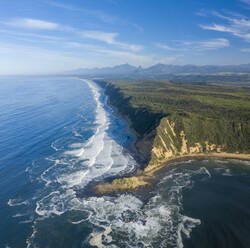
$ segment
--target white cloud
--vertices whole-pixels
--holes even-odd
[[[126,43],[117,41],[116,39],[119,34],[118,33],[98,31],[84,31],[78,30],[70,26],[62,25],[55,23],[42,20],[32,19],[28,18],[24,18],[22,19],[16,19],[4,22],[0,22],[1,23],[10,26],[21,28],[40,30],[53,30],[57,29],[58,31],[69,32],[73,33],[84,38],[97,40],[106,43],[110,45],[113,45],[122,49],[128,50],[132,51],[137,52],[143,49],[143,47],[139,45]],[[31,36],[39,38],[46,38],[46,36],[44,36],[36,34],[24,34],[23,32],[23,36]],[[47,36],[47,38],[51,40],[56,38],[54,38]],[[22,33],[16,33],[18,35]]]
[[[105,49],[97,49],[96,52],[105,54],[109,57],[111,58],[113,57],[119,60],[119,63],[128,63],[134,65],[150,66],[154,64],[161,63],[170,63],[176,60],[179,56],[168,56],[162,57],[158,55],[141,55],[135,54],[130,52],[113,50]]]
[[[134,51],[128,51],[120,50],[108,49],[102,46],[95,45],[82,43],[78,42],[66,42],[64,46],[77,49],[85,49],[99,56],[102,54],[111,58],[118,58],[120,59],[120,63],[124,63],[143,64],[147,63],[148,64],[153,63],[153,61],[152,56],[145,55],[143,54],[137,54],[132,52]]]
[[[134,44],[130,44],[118,42],[114,43],[114,44],[123,49],[132,51],[137,52],[142,50],[143,48],[142,46]]]
[[[83,67],[91,65],[94,66],[94,61],[92,60],[87,61],[83,56],[79,57],[72,54],[67,53],[63,51],[52,49],[44,49],[39,47],[31,46],[16,45],[14,44],[0,43],[0,52],[1,56],[0,65],[0,74],[28,74],[51,73],[55,73],[64,71],[78,67]]]
[[[118,57],[123,59],[124,60],[128,60],[138,63],[136,64],[140,63],[139,64],[143,62],[144,64],[147,60],[148,63],[150,61],[151,63],[151,58],[147,56],[134,54],[134,53],[123,51],[113,50],[103,49],[99,49],[98,52],[106,54],[110,56]]]
[[[181,50],[179,48],[171,47],[168,45],[160,43],[157,43],[156,45],[157,47],[165,50],[174,51]]]
[[[65,45],[66,47],[73,48],[81,48],[82,46],[82,44],[78,42],[70,41],[72,42],[66,42]]]
[[[210,30],[222,32],[227,32],[232,33],[236,32],[236,31],[229,27],[228,27],[221,25],[214,24],[212,25],[200,25],[201,28],[208,30]]]
[[[216,38],[218,39],[213,39],[202,41],[175,41],[175,44],[178,46],[168,46],[170,45],[160,43],[156,44],[156,46],[162,49],[170,51],[199,51],[212,50],[229,47],[230,46],[230,42],[226,39],[222,38]]]
[[[200,9],[199,11],[195,13],[197,16],[206,17],[207,15],[207,11],[204,9]]]
[[[250,0],[239,0],[242,2],[250,5]]]
[[[46,4],[48,4],[55,7],[68,10],[73,11],[80,11],[83,9],[78,8],[68,4],[64,4],[59,2],[51,1],[46,1]]]
[[[8,36],[15,37],[27,37],[36,38],[40,40],[42,39],[46,41],[60,41],[65,39],[62,37],[48,35],[44,35],[35,33],[19,32],[13,31],[2,29],[0,29],[0,33],[4,34]]]
[[[227,21],[227,23],[223,25],[219,24],[200,25],[201,28],[206,30],[210,30],[220,32],[228,33],[232,34],[232,35],[243,39],[248,42],[250,42],[250,20],[247,18],[241,15],[239,15],[231,17],[223,15],[217,12],[213,12],[213,15],[217,16],[219,18]]]
[[[59,2],[51,1],[46,1],[46,3],[52,6],[70,11],[80,12],[85,15],[94,17],[95,18],[100,20],[105,23],[111,24],[115,24],[117,20],[118,19],[114,16],[106,13],[100,10],[91,10],[89,9],[76,7],[72,5],[68,4],[64,4]]]
[[[112,33],[99,31],[84,31],[86,32],[81,32],[81,33],[83,37],[92,39],[104,42],[110,45],[114,45],[120,48],[127,50],[135,51],[139,51],[142,50],[142,46],[133,44],[129,44],[116,41],[116,37],[120,34],[116,33]]]
[[[93,17],[100,20],[101,22],[109,24],[115,24],[115,25],[119,24],[125,26],[129,26],[133,27],[137,30],[141,32],[145,31],[144,30],[141,26],[135,23],[129,21],[123,18],[118,17],[105,12],[101,10],[96,10],[84,8],[77,7],[72,5],[62,3],[54,1],[45,1],[45,3],[50,5],[54,7],[60,8],[65,10],[77,12],[80,12],[84,15],[91,17]]]
[[[114,44],[115,42],[115,37],[118,36],[118,33],[112,33],[97,31],[85,31],[87,32],[82,32],[82,36],[86,38],[94,39],[100,41],[102,41],[109,44]]]
[[[30,29],[49,30],[53,30],[59,28],[59,25],[55,23],[42,20],[27,18],[22,18],[18,19],[14,19],[7,22],[0,22],[6,25],[11,26]]]
[[[210,50],[211,49],[216,49],[228,47],[230,46],[230,42],[226,39],[222,38],[217,38],[219,39],[215,39],[206,41],[199,42],[200,47],[206,49]]]
[[[240,50],[241,52],[250,53],[250,48],[245,48]]]

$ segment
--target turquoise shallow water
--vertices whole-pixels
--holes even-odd
[[[121,175],[131,172],[135,169],[135,160],[125,151],[132,139],[125,131],[126,125],[114,115],[107,103],[107,99],[100,88],[90,81],[64,77],[14,77],[12,78],[0,78],[0,217],[0,247],[181,247],[249,247],[250,199],[250,162],[230,160],[189,161],[178,163],[169,171],[161,175],[161,179],[150,191],[150,197],[144,198],[137,194],[123,194],[115,196],[98,197],[83,194],[81,199],[76,196],[76,190],[84,189],[89,183],[107,179],[111,176]]]

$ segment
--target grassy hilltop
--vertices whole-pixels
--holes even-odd
[[[245,87],[235,87],[223,86],[195,83],[179,83],[163,80],[142,80],[106,81],[98,80],[97,83],[105,88],[106,93],[110,96],[110,103],[117,108],[119,112],[130,120],[132,128],[136,131],[138,137],[135,146],[137,153],[146,167],[145,171],[153,170],[165,162],[176,157],[191,155],[223,153],[250,154],[250,89]]]

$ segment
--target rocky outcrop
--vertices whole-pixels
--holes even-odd
[[[99,194],[107,194],[119,192],[129,192],[134,191],[139,188],[142,187],[149,186],[150,184],[147,180],[148,177],[145,175],[136,175],[138,176],[129,177],[125,177],[120,179],[116,179],[110,183],[105,183],[105,182],[97,184],[94,188],[95,192]]]

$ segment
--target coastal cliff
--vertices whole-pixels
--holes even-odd
[[[193,102],[193,104],[198,104],[199,109],[192,105],[192,96],[185,99],[184,104],[180,106],[172,100],[171,91],[177,86],[167,83],[165,85],[164,97],[161,104],[158,101],[161,94],[157,94],[156,89],[159,87],[163,88],[161,83],[152,87],[152,83],[139,85],[135,88],[133,83],[129,82],[120,84],[99,80],[95,82],[105,89],[105,93],[109,96],[109,101],[111,105],[115,107],[120,115],[127,119],[136,136],[136,139],[133,145],[133,150],[137,157],[138,163],[143,166],[136,176],[118,179],[115,180],[111,183],[101,183],[93,187],[97,193],[107,193],[125,191],[132,191],[142,186],[150,185],[147,179],[151,178],[153,173],[163,167],[168,163],[177,159],[188,157],[221,157],[250,159],[250,122],[248,114],[250,109],[249,104],[244,106],[239,114],[233,105],[223,109],[219,106],[220,100],[232,97],[234,100],[236,95],[225,92],[216,97],[216,102],[211,102],[210,107],[207,103]],[[207,88],[203,89],[199,88],[196,94],[196,88],[191,91],[196,97],[204,95]],[[242,105],[249,100],[248,95],[244,95],[244,99],[239,99]],[[180,91],[174,93],[179,96]],[[162,111],[161,107],[168,107]],[[193,109],[188,109],[189,105]],[[159,97],[154,98],[155,94]],[[206,107],[207,111],[203,112]]]

